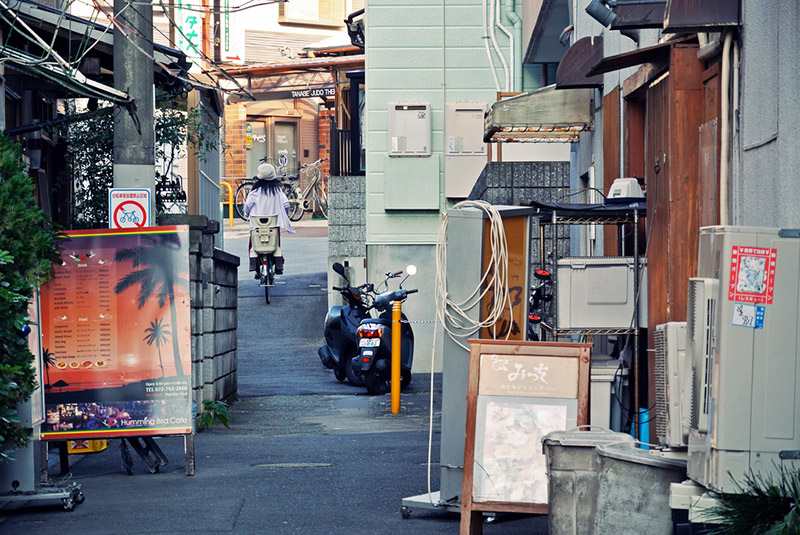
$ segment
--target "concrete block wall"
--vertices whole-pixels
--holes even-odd
[[[197,407],[201,409],[203,400],[228,400],[236,397],[238,364],[237,353],[238,300],[237,295],[239,258],[215,247],[215,237],[219,230],[219,221],[210,221],[204,216],[191,216],[180,214],[167,214],[159,217],[159,225],[190,225],[190,284],[192,377],[193,399]]]
[[[475,200],[483,200],[495,205],[514,205],[527,204],[531,201],[573,203],[581,202],[578,196],[569,196],[570,178],[570,162],[491,162],[485,166],[468,199]],[[532,218],[530,233],[530,270],[539,269],[541,264],[541,250],[538,220]],[[570,225],[559,225],[557,230],[559,257],[569,256],[570,248]],[[548,255],[552,252],[552,225],[546,225],[544,229],[545,233],[545,250]]]
[[[329,210],[328,233],[329,257],[333,258],[332,262],[341,257],[366,257],[366,220],[365,197],[365,178],[361,176],[338,176],[329,178]]]
[[[337,176],[329,178],[328,263],[329,267],[336,261],[345,266],[351,283],[357,285],[368,281],[365,267],[366,253],[366,233],[365,176]],[[344,300],[339,293],[329,290],[328,299],[329,306],[344,304]],[[330,269],[329,272],[329,285],[341,286],[344,281]]]

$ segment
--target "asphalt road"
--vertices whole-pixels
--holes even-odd
[[[118,440],[109,441],[108,449],[100,453],[71,457],[71,479],[80,483],[87,500],[68,513],[56,502],[13,503],[0,510],[0,534],[256,534],[348,535],[357,534],[458,534],[458,514],[415,508],[407,520],[400,514],[402,498],[426,493],[431,380],[429,375],[415,375],[411,387],[403,393],[401,415],[390,415],[389,396],[371,397],[363,389],[338,382],[330,371],[323,368],[317,355],[326,310],[327,230],[324,222],[302,222],[296,235],[281,238],[286,260],[285,275],[278,278],[271,304],[266,306],[262,290],[246,268],[247,229],[242,223],[226,228],[226,250],[243,258],[239,275],[238,352],[239,399],[230,407],[235,419],[230,429],[216,427],[195,436],[196,474],[191,478],[184,475],[183,439],[174,437],[159,438],[158,443],[171,462],[159,473],[151,474],[134,454],[134,476],[128,476],[121,467]],[[484,526],[486,535],[547,534],[546,516],[532,517],[508,517]],[[433,457],[431,489],[438,490],[440,376],[434,379]],[[58,478],[58,466],[51,468],[51,477]]]

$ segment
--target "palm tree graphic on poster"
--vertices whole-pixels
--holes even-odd
[[[162,377],[165,377],[163,362],[160,348],[163,343],[166,343],[167,339],[166,335],[171,335],[171,332],[166,328],[170,326],[163,323],[163,319],[158,318],[154,321],[151,321],[149,328],[145,329],[146,337],[143,339],[149,347],[155,343],[157,349]]]
[[[55,363],[54,353],[49,350],[49,348],[44,348],[42,355],[43,361],[45,368],[46,379],[45,383],[45,392],[51,388],[50,377],[50,367],[55,366],[56,362]]]
[[[120,279],[115,288],[115,292],[119,294],[130,288],[138,285],[137,304],[140,310],[151,297],[158,298],[158,305],[161,309],[169,301],[171,322],[173,329],[171,336],[173,348],[173,354],[177,376],[184,376],[180,355],[179,345],[175,329],[177,322],[177,312],[175,300],[175,288],[179,285],[189,287],[185,279],[178,277],[177,268],[183,259],[180,254],[181,248],[180,236],[174,234],[142,235],[141,246],[118,250],[114,259],[119,262],[131,262],[135,270]]]

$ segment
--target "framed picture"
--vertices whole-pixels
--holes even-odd
[[[471,340],[461,520],[461,534],[481,533],[480,515],[485,512],[547,513],[547,493],[548,485],[542,439],[550,432],[587,424],[591,344],[481,340]]]

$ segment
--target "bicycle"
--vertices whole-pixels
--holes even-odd
[[[289,200],[290,205],[289,210],[290,219],[297,212],[300,202],[299,193],[299,188],[295,182],[299,175],[288,175],[285,164],[276,168],[277,177],[281,182],[282,187]],[[236,215],[240,218],[246,220],[244,213],[245,202],[249,193],[256,181],[255,179],[247,179],[236,188],[233,198]],[[258,161],[266,162],[272,158],[266,156]],[[290,220],[295,221],[300,218]]]
[[[328,200],[323,181],[321,177],[320,168],[321,163],[327,159],[323,158],[311,164],[303,164],[300,171],[305,170],[306,174],[309,180],[304,190],[300,192],[299,185],[295,184],[291,195],[288,195],[290,204],[289,215],[291,221],[299,221],[305,212],[314,212],[317,208],[321,212],[323,217],[327,219],[328,215]]]

